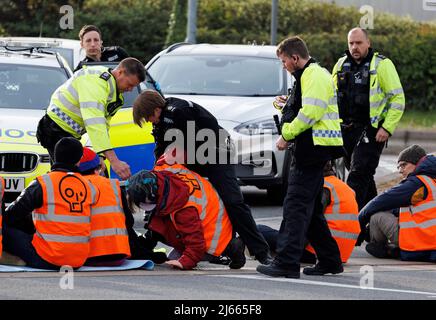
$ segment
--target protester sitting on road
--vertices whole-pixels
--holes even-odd
[[[79,166],[79,171],[92,185],[98,192],[99,196],[91,207],[91,228],[90,249],[86,265],[121,265],[127,257],[131,255],[130,251],[129,240],[126,224],[127,217],[132,227],[134,221],[131,212],[126,205],[125,198],[120,188],[119,180],[109,179],[100,175],[101,167],[99,155],[85,146]],[[131,232],[136,236],[134,231],[131,227]]]
[[[231,260],[229,267],[233,269],[238,269],[243,267],[246,261],[244,253],[245,246],[239,238],[232,238],[232,227],[221,199],[208,181],[180,164],[170,166],[161,162],[157,164],[156,170],[150,171],[143,170],[129,178],[126,185],[128,200],[130,208],[138,207],[145,212],[145,227],[147,231],[144,237],[149,243],[148,249],[153,249],[159,241],[173,247],[180,253],[180,257],[166,262],[176,268],[187,270],[194,268],[201,259],[208,260],[210,256],[217,257],[221,255],[227,255]]]
[[[91,234],[90,222],[91,212],[91,205],[98,193],[93,191],[88,181],[79,174],[77,166],[82,156],[83,148],[79,140],[71,137],[60,139],[54,149],[54,163],[50,172],[36,178],[6,210],[3,219],[3,243],[5,251],[24,260],[29,267],[48,269],[58,269],[62,266],[81,267],[89,255],[89,238]]]
[[[340,253],[342,262],[346,263],[351,255],[355,245],[360,229],[358,221],[358,207],[354,192],[346,183],[336,177],[331,162],[328,162],[324,168],[324,184],[322,198],[323,211],[332,236],[336,240]],[[276,250],[278,231],[266,225],[257,225],[258,229],[263,235],[272,251]],[[308,243],[299,262],[304,263],[315,264],[316,258],[313,248]]]
[[[366,246],[367,253],[379,258],[396,258],[400,256],[401,260],[436,262],[436,229],[434,221],[436,221],[436,157],[432,155],[426,155],[426,151],[418,145],[413,145],[400,152],[398,159],[398,168],[403,180],[397,185],[378,196],[368,203],[359,213],[359,220],[362,230],[357,245],[361,244],[369,236],[369,242]]]
[[[93,25],[86,25],[81,28],[79,33],[79,37],[81,46],[86,52],[86,56],[83,60],[79,62],[78,66],[75,68],[74,72],[81,69],[85,63],[90,62],[108,61],[110,62],[114,61],[118,62],[130,56],[123,48],[118,46],[104,47],[103,46],[102,34],[99,28]]]

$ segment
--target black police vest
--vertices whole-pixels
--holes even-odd
[[[337,72],[338,86],[338,100],[339,114],[344,123],[355,123],[365,125],[370,123],[370,104],[369,100],[370,78],[370,60],[356,67],[358,68],[353,68],[349,59],[346,59],[342,66],[342,70]]]

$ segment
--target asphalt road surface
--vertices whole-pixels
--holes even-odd
[[[272,278],[261,275],[254,270],[258,263],[250,258],[242,270],[231,270],[224,266],[201,263],[195,271],[180,271],[164,266],[156,266],[153,271],[140,270],[100,272],[75,272],[68,286],[65,286],[65,274],[56,272],[22,273],[0,273],[0,300],[13,299],[87,299],[107,300],[111,299],[132,300],[253,300],[346,300],[353,299],[377,300],[381,299],[394,300],[436,300],[436,264],[405,262],[373,258],[364,251],[364,247],[357,247],[354,252],[343,274],[331,276],[307,276],[302,274],[301,279]],[[276,227],[280,224],[282,212],[281,206],[273,206],[267,203],[266,192],[251,188],[244,188],[244,194],[257,222]],[[383,157],[377,177],[379,179],[395,172],[395,158]],[[141,219],[138,215],[137,220],[138,230],[141,225]]]

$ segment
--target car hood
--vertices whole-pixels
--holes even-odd
[[[34,145],[39,145],[35,136],[38,123],[41,118],[45,113],[45,110],[14,109],[0,109],[0,146],[5,144]]]
[[[229,121],[238,124],[259,118],[270,117],[277,113],[272,104],[275,98],[271,96],[261,97],[251,97],[229,96],[219,96],[197,95],[169,95],[168,93],[167,98],[169,96],[192,101],[204,107],[216,117],[218,121]]]

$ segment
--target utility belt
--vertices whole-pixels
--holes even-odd
[[[341,123],[340,125],[342,130],[350,130],[358,128],[368,128],[369,126],[369,124],[366,124],[358,122],[348,122],[346,123]]]

